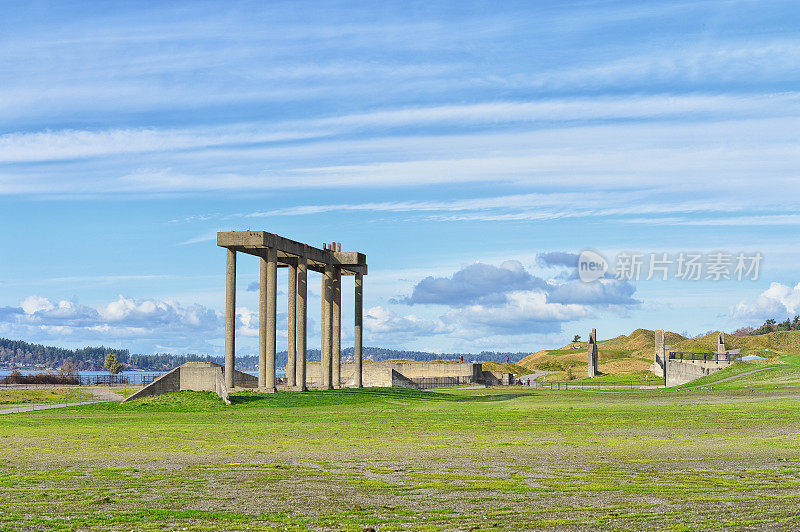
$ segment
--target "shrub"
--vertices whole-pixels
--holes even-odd
[[[47,384],[70,385],[78,385],[80,380],[74,375],[58,375],[51,373],[40,373],[32,375],[22,375],[18,370],[14,370],[10,375],[0,380],[0,384]]]

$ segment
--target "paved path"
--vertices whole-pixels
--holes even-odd
[[[540,385],[535,379],[542,376],[555,372],[551,371],[535,370],[533,373],[522,376],[518,378],[524,383],[525,383],[529,377],[531,382],[531,387],[539,387]]]
[[[54,404],[40,404],[36,405],[30,404],[20,404],[19,406],[0,410],[0,415],[43,410],[58,408],[63,408],[69,406],[74,406],[98,403],[104,401],[88,401],[86,402],[79,402],[77,403],[71,402],[67,404],[62,403]]]

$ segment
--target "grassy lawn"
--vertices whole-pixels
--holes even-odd
[[[374,389],[264,395],[255,393],[235,394],[227,408],[211,393],[185,392],[120,404],[108,403],[0,417],[0,530],[210,530],[307,530],[514,530],[544,528],[574,529],[663,530],[800,528],[800,394],[796,388],[720,390],[658,390],[602,392],[531,390],[513,387],[433,393],[400,389]]]
[[[17,388],[0,388],[0,409],[3,405],[12,406],[20,404],[53,404],[69,402],[78,402],[92,400],[92,395],[88,391],[77,388],[46,388],[41,389]]]
[[[543,376],[539,381],[544,385],[551,383],[566,383],[570,386],[591,385],[610,385],[623,387],[626,386],[641,386],[648,385],[652,386],[663,385],[663,378],[659,379],[649,371],[643,371],[620,374],[602,374],[592,378],[587,378],[585,367],[573,373],[580,376],[569,381],[565,372],[554,373]]]

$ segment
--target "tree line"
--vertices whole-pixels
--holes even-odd
[[[779,322],[775,319],[767,319],[764,324],[756,328],[752,327],[746,327],[738,329],[732,333],[736,336],[751,336],[765,334],[777,331],[787,331],[800,330],[800,315],[795,315],[793,319],[787,318],[786,320]]]
[[[145,354],[132,354],[126,349],[101,346],[69,349],[0,338],[0,368],[17,368],[34,367],[54,370],[69,362],[76,371],[103,371],[106,358],[112,352],[125,369],[148,371],[165,371],[190,361],[207,361],[224,364],[224,357],[201,354],[171,354],[167,353]],[[511,362],[515,362],[531,353],[483,351],[478,354],[466,353],[440,353],[410,350],[401,350],[377,347],[363,347],[364,358],[378,361],[398,359],[421,361],[444,360],[457,360],[461,357],[468,362],[473,360],[486,361],[505,362],[507,357]],[[255,371],[258,366],[258,355],[237,355],[237,368],[244,371]],[[308,361],[320,361],[320,349],[312,349],[307,351]],[[287,350],[276,354],[277,366],[285,366],[287,359]],[[342,350],[343,360],[354,359],[354,347],[349,347]]]

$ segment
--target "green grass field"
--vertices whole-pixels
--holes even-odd
[[[0,530],[308,530],[517,530],[542,528],[640,530],[690,530],[727,527],[747,529],[800,528],[800,388],[657,390],[606,392],[530,390],[511,387],[438,393],[395,389],[345,390],[326,392],[233,395],[234,404],[227,408],[211,393],[186,392],[121,404],[106,403],[0,417]]]
[[[55,404],[69,402],[78,402],[92,400],[92,394],[85,390],[77,388],[0,388],[0,410],[4,406],[15,406],[21,404]]]

